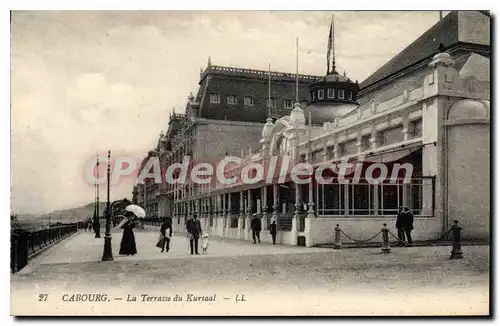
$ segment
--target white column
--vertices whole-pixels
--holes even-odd
[[[240,210],[238,220],[238,228],[237,235],[238,233],[238,238],[241,238],[242,234],[243,221],[245,209],[244,202],[244,196],[243,191],[240,191]]]
[[[275,222],[278,223],[277,218],[278,220],[278,186],[277,184],[273,184],[273,210],[272,217]]]
[[[265,229],[267,225],[267,217],[268,219],[267,210],[267,185],[263,185],[265,186],[261,189],[261,201],[262,213],[261,218],[262,226],[262,230],[266,230]]]
[[[247,212],[246,216],[244,236],[245,240],[249,240],[250,238],[250,225],[251,217],[253,213],[253,205],[252,201],[253,201],[251,189],[250,189],[248,190],[247,191]]]

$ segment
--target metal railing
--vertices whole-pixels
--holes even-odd
[[[158,218],[144,218],[143,220],[142,218],[143,225],[146,225],[160,227],[162,225],[163,221],[162,219]]]
[[[276,221],[278,231],[291,231],[292,229],[293,213],[288,213],[290,214],[278,214],[277,223]]]
[[[34,231],[30,231],[22,229],[16,229],[11,231],[11,272],[16,273],[17,272],[27,265],[29,259],[33,257],[38,252],[44,248],[78,231],[79,224],[75,223],[71,224],[66,224],[58,226],[54,226],[46,229]]]

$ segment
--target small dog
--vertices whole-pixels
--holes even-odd
[[[203,254],[207,254],[208,246],[209,248],[208,238],[208,234],[204,234],[203,237],[202,248],[202,252]]]

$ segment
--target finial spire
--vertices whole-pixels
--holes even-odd
[[[334,17],[332,14],[332,19],[331,21],[329,37],[328,41],[327,58],[327,74],[334,73],[336,72],[335,59],[335,55],[334,34]]]
[[[438,52],[439,52],[441,53],[446,51],[446,48],[444,44],[442,43],[440,43],[438,47]]]
[[[212,66],[211,62],[211,58],[209,55],[208,60],[208,68],[211,68],[211,64]]]

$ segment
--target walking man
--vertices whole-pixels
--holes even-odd
[[[395,224],[398,234],[399,241],[398,244],[399,246],[403,246],[405,242],[405,232],[402,225],[402,221],[404,218],[404,209],[402,208],[400,208],[396,221],[396,226]]]
[[[253,220],[252,218],[251,225],[252,233],[253,243],[256,244],[256,240],[258,240],[258,243],[261,243],[260,237],[261,225],[261,220],[257,213],[254,213],[253,216]]]
[[[276,236],[277,232],[276,221],[274,220],[272,220],[270,227],[269,225],[269,229],[272,239],[273,245],[277,244],[276,243]]]
[[[408,207],[404,207],[404,209],[402,219],[402,227],[406,236],[407,241],[407,245],[411,247],[412,245],[412,240],[411,233],[413,229],[413,215],[410,211]]]
[[[193,217],[189,219],[186,223],[186,227],[190,240],[190,245],[191,255],[195,254],[199,255],[198,249],[198,245],[200,234],[202,233],[201,224],[197,217],[196,213],[193,213]]]
[[[160,231],[164,239],[163,247],[161,248],[161,252],[165,252],[163,251],[169,252],[170,246],[170,240],[172,236],[172,221],[170,217],[166,217],[163,222],[161,226]]]

